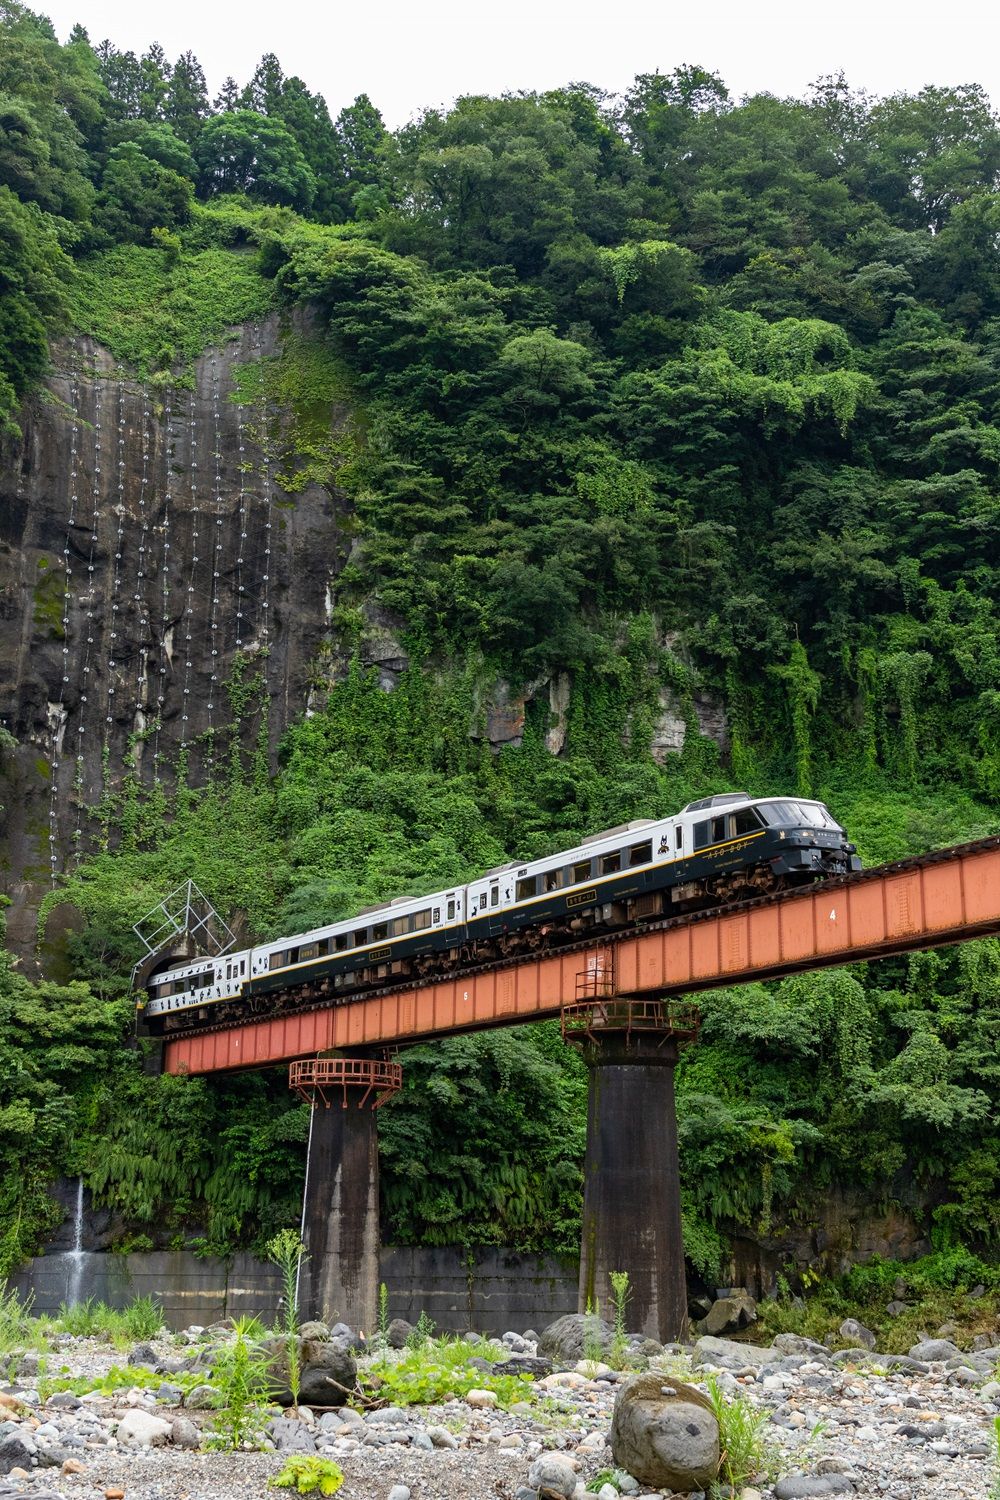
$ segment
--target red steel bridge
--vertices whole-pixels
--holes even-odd
[[[667,918],[617,936],[595,936],[555,952],[488,964],[445,978],[422,981],[397,980],[376,992],[336,999],[316,985],[285,996],[287,1012],[168,1038],[164,1045],[164,1070],[181,1075],[262,1067],[331,1051],[373,1049],[484,1027],[559,1016],[583,1002],[619,996],[658,1000],[733,984],[904,953],[1000,932],[1000,835],[722,909]]]

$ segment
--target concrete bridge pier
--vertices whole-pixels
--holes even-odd
[[[604,1031],[594,1025],[583,1035],[567,1033],[567,1039],[581,1043],[589,1071],[588,1117],[578,1310],[597,1309],[605,1320],[613,1323],[614,1305],[610,1272],[628,1272],[630,1293],[626,1314],[627,1329],[665,1342],[685,1337],[688,1315],[680,1205],[679,1163],[673,1077],[679,1042],[677,1035],[624,1029]]]
[[[401,1066],[377,1058],[321,1058],[291,1065],[290,1086],[312,1103],[301,1231],[306,1250],[299,1276],[299,1309],[301,1320],[344,1321],[355,1331],[369,1333],[377,1326],[380,1248],[377,1107],[401,1086]]]

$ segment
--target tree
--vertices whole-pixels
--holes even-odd
[[[247,109],[215,116],[207,122],[198,140],[195,153],[200,172],[199,183],[203,194],[241,192],[268,203],[306,209],[315,197],[316,181],[291,133],[280,123]]]
[[[163,109],[164,118],[180,138],[190,146],[194,144],[209,113],[209,105],[205,76],[199,60],[190,50],[180,55],[172,70]]]
[[[190,217],[193,192],[191,181],[152,157],[136,142],[126,142],[110,151],[95,210],[95,220],[114,242],[147,242],[151,229],[160,227],[170,229],[186,223]]]

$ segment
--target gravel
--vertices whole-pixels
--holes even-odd
[[[539,1402],[522,1401],[510,1410],[458,1399],[433,1407],[386,1408],[367,1414],[310,1411],[277,1417],[266,1438],[268,1451],[198,1452],[189,1447],[212,1421],[212,1412],[181,1402],[168,1380],[155,1393],[135,1388],[108,1397],[55,1395],[44,1403],[29,1382],[0,1387],[0,1500],[116,1500],[118,1491],[128,1500],[264,1500],[287,1452],[317,1453],[335,1459],[344,1470],[343,1500],[403,1500],[404,1488],[412,1500],[512,1500],[529,1495],[529,1473],[543,1471],[547,1454],[563,1477],[576,1478],[575,1494],[567,1483],[567,1500],[582,1500],[583,1483],[615,1465],[606,1441],[617,1383],[616,1372],[585,1364],[541,1378],[536,1387]],[[990,1433],[1000,1408],[1000,1385],[988,1360],[976,1371],[948,1349],[920,1346],[921,1357],[900,1362],[860,1348],[850,1360],[786,1337],[769,1349],[704,1338],[692,1349],[651,1361],[671,1378],[701,1380],[714,1372],[727,1395],[741,1394],[770,1415],[765,1432],[778,1460],[778,1484],[753,1481],[761,1500],[844,1494],[876,1500],[984,1500],[995,1470]],[[63,1339],[51,1366],[96,1378],[123,1359],[95,1341]],[[535,1357],[535,1340],[514,1333],[505,1338],[508,1353]],[[157,1366],[177,1355],[176,1339],[153,1344]],[[636,1497],[641,1487],[628,1480],[624,1491]]]

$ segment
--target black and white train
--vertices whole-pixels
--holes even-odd
[[[188,960],[150,975],[141,1005],[145,1027],[153,1033],[221,1023],[281,1003],[281,994],[335,998],[372,987],[558,946],[595,932],[620,930],[674,913],[753,898],[793,885],[841,875],[862,868],[853,844],[822,803],[798,798],[755,798],[731,792],[694,802],[670,818],[636,821],[585,839],[575,848],[524,864],[513,863],[489,871],[470,883],[430,895],[400,898],[320,928],[212,959]]]

